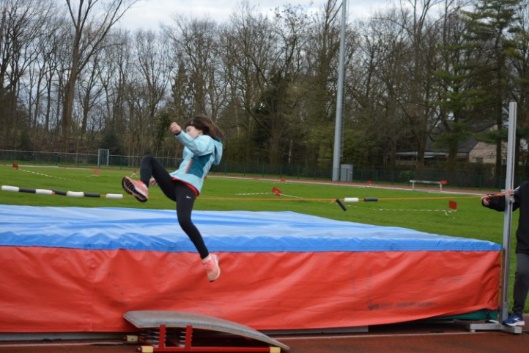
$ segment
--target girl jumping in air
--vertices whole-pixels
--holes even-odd
[[[201,234],[191,220],[191,215],[195,199],[200,194],[204,180],[212,165],[219,165],[222,156],[223,148],[220,139],[224,137],[223,133],[212,120],[205,116],[199,115],[188,121],[183,129],[174,121],[170,126],[170,130],[184,147],[183,154],[183,160],[177,170],[171,173],[167,172],[163,166],[152,156],[146,156],[142,158],[140,168],[140,180],[134,180],[129,177],[122,178],[122,185],[125,191],[134,196],[139,202],[146,202],[148,198],[148,189],[150,185],[157,184],[168,198],[176,202],[176,210],[178,221],[183,231],[187,234],[199,253],[210,283],[217,280],[220,275],[219,261],[217,255],[209,253]]]

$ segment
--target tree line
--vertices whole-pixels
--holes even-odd
[[[0,148],[33,151],[92,152],[107,147],[112,154],[139,156],[147,153],[164,157],[179,157],[180,151],[167,130],[171,121],[184,122],[195,114],[206,113],[225,131],[225,160],[244,163],[309,166],[329,165],[333,152],[339,57],[341,0],[326,0],[317,12],[310,12],[301,6],[285,5],[270,13],[264,13],[246,1],[237,4],[228,21],[220,22],[207,18],[186,18],[175,14],[171,23],[164,24],[157,30],[124,30],[118,22],[129,8],[142,0],[80,0],[74,1],[0,0]],[[415,169],[425,169],[425,153],[429,145],[449,153],[443,167],[450,173],[458,170],[458,148],[470,137],[496,145],[496,162],[491,171],[496,177],[502,173],[502,144],[506,139],[507,106],[512,100],[518,103],[517,156],[526,165],[524,142],[528,138],[529,38],[529,0],[401,0],[385,10],[372,13],[368,18],[347,21],[345,35],[342,162],[362,167],[396,169],[399,152],[416,153]]]

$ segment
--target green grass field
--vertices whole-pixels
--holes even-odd
[[[348,184],[303,183],[292,180],[239,178],[220,175],[211,175],[206,179],[202,193],[195,203],[195,210],[290,211],[333,219],[376,225],[404,227],[436,234],[487,240],[502,244],[504,214],[481,207],[480,195],[444,192],[402,190],[385,188],[352,186]],[[121,177],[133,175],[134,169],[100,169],[97,174],[94,169],[31,166],[21,165],[17,171],[11,164],[0,165],[0,184],[35,189],[47,189],[67,191],[79,191],[102,194],[113,193],[124,194],[124,199],[89,198],[85,197],[78,198],[55,195],[41,195],[0,191],[0,203],[12,205],[96,207],[115,207],[161,209],[174,209],[174,203],[166,198],[157,187],[151,187],[149,202],[140,204],[132,197],[124,193],[121,187]],[[343,199],[347,197],[377,197],[378,201],[349,203],[345,212],[333,201],[337,198]],[[512,250],[510,288],[513,284],[514,255]],[[279,197],[271,192],[275,186],[285,195]],[[457,211],[450,210],[449,201],[457,202]],[[513,215],[513,231],[516,227],[518,212]]]
[[[460,193],[417,191],[370,187],[355,187],[348,184],[333,185],[322,183],[295,182],[297,180],[260,179],[229,177],[222,175],[211,175],[206,181],[201,195],[196,202],[195,209],[204,210],[291,211],[334,219],[377,225],[397,226],[440,234],[502,242],[503,213],[493,211],[480,206],[480,195]],[[16,205],[51,206],[104,207],[127,207],[157,209],[174,209],[174,203],[166,198],[157,187],[150,188],[150,200],[146,203],[139,203],[132,197],[124,193],[121,187],[121,177],[134,173],[134,169],[101,169],[97,175],[93,169],[74,168],[20,166],[18,170],[7,164],[0,166],[0,184],[36,189],[49,189],[67,191],[80,191],[103,194],[112,193],[124,194],[124,199],[87,198],[79,198],[54,195],[41,195],[7,192],[0,192],[0,203]],[[348,208],[345,213],[333,200],[346,197],[377,197],[379,202],[361,202],[347,204]],[[458,208],[456,212],[449,212],[448,201],[456,201]],[[283,194],[288,195],[279,197],[272,193],[273,186],[279,188]],[[514,212],[514,222],[519,213]]]

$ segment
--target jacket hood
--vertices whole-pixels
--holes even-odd
[[[223,152],[223,146],[220,140],[214,139],[213,138],[215,148],[214,159],[213,165],[219,165],[222,158]]]

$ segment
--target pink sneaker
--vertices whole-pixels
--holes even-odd
[[[213,254],[209,254],[206,258],[202,260],[203,265],[207,273],[208,278],[210,282],[213,282],[219,278],[221,272],[220,270],[218,256]]]
[[[129,194],[133,195],[138,201],[142,202],[146,202],[148,199],[148,189],[143,182],[138,180],[134,180],[129,177],[124,177],[122,180],[122,186],[125,191]]]

